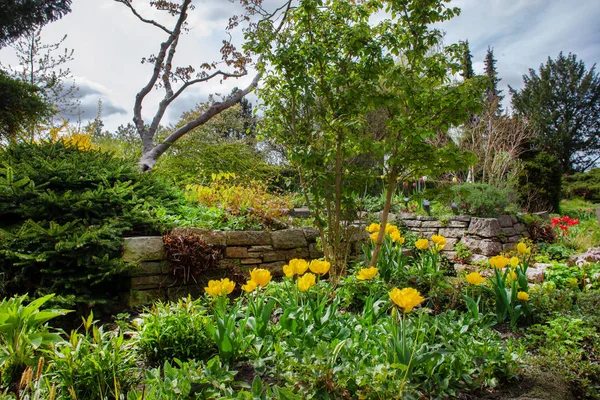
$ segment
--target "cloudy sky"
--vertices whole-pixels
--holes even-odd
[[[600,0],[454,0],[452,4],[462,9],[462,15],[440,26],[446,33],[445,44],[469,39],[474,61],[475,72],[483,72],[483,62],[488,46],[493,48],[501,81],[500,88],[507,94],[507,85],[517,88],[522,87],[522,76],[531,68],[536,69],[550,57],[556,58],[560,51],[576,54],[589,68],[600,61]],[[72,12],[58,21],[48,25],[41,31],[44,42],[56,42],[66,34],[65,46],[74,50],[74,61],[68,63],[79,91],[84,119],[95,117],[99,99],[103,104],[103,119],[107,128],[112,129],[131,121],[134,97],[150,76],[152,66],[140,64],[141,58],[156,53],[165,34],[157,28],[141,23],[123,5],[111,0],[73,0]],[[221,41],[226,38],[224,28],[230,15],[234,14],[236,6],[227,0],[194,0],[196,8],[189,16],[190,31],[180,42],[176,59],[179,65],[199,65],[204,62],[218,60]],[[228,94],[234,86],[243,87],[250,81],[251,77],[235,81],[213,82],[199,85],[183,94],[170,108],[163,123],[174,123],[182,112],[205,100],[212,93]],[[134,4],[145,17],[161,17],[148,6],[150,0],[133,0]],[[0,51],[0,62],[5,65],[15,64],[14,50],[5,48]],[[149,119],[160,93],[148,99],[143,114]],[[275,5],[277,0],[267,0]]]

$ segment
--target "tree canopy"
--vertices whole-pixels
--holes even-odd
[[[25,33],[29,32],[48,23],[59,19],[63,16],[71,11],[71,0],[0,0],[0,8],[2,11],[0,14],[0,48],[15,40]]]
[[[540,146],[559,158],[563,171],[568,173],[586,170],[594,166],[600,158],[600,90],[600,77],[595,71],[595,64],[591,69],[587,70],[583,61],[577,60],[577,56],[570,53],[567,57],[561,52],[556,60],[549,59],[546,63],[541,65],[538,72],[530,69],[529,74],[523,76],[524,87],[521,91],[510,88],[513,98],[513,105],[516,111],[526,117],[527,121],[537,132],[537,141]]]

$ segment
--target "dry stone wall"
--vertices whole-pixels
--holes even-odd
[[[454,247],[459,241],[472,252],[471,262],[477,262],[505,251],[512,250],[515,246],[527,233],[524,225],[519,223],[515,216],[504,215],[497,218],[480,218],[464,216],[455,216],[441,220],[435,217],[417,216],[410,214],[394,214],[389,219],[396,224],[401,225],[417,235],[428,238],[435,234],[441,235],[447,238],[447,244],[443,253],[452,261],[457,259]]]

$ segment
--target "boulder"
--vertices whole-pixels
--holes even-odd
[[[507,215],[503,215],[498,217],[497,218],[497,219],[501,227],[504,228],[512,227],[513,223],[511,216]]]
[[[271,245],[271,236],[269,232],[261,231],[230,231],[226,233],[226,242],[227,246],[250,246],[267,245]],[[302,234],[303,240],[305,236]]]
[[[497,219],[493,218],[472,218],[468,229],[468,233],[472,235],[476,235],[481,237],[490,238],[497,237],[501,231],[501,226]]]

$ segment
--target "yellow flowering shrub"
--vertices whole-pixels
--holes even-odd
[[[359,280],[369,280],[375,277],[375,276],[378,272],[378,268],[374,267],[369,267],[371,268],[365,268],[361,269],[357,275],[356,279]]]
[[[398,307],[402,308],[404,313],[408,313],[415,307],[424,301],[424,299],[416,289],[412,288],[406,288],[402,289],[394,288],[389,293],[390,298]]]
[[[235,283],[231,281],[227,278],[224,278],[220,280],[210,280],[205,288],[206,293],[213,297],[218,296],[224,296],[229,294],[233,291],[235,287]]]
[[[468,274],[467,274],[465,278],[467,282],[473,285],[478,285],[482,284],[485,280],[478,272],[473,272]]]

